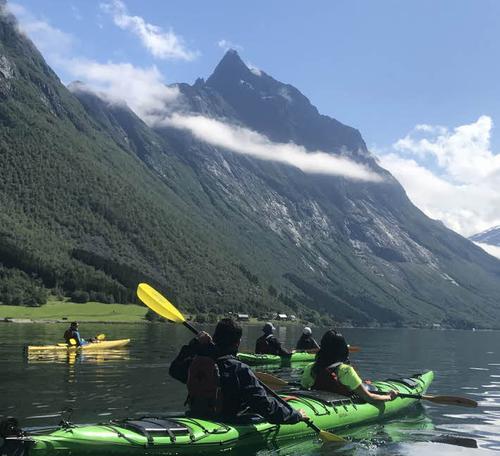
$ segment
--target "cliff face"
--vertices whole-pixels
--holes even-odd
[[[182,118],[208,119],[258,134],[263,144],[288,144],[350,160],[381,178],[376,181],[357,180],[339,176],[304,172],[279,160],[261,160],[225,145],[218,145],[170,121],[150,128],[125,106],[109,103],[77,84],[66,90],[30,42],[17,32],[11,20],[3,16],[0,20],[0,165],[3,178],[0,183],[0,302],[18,287],[59,290],[66,294],[81,290],[119,300],[131,299],[137,282],[144,279],[159,287],[185,309],[206,312],[243,311],[253,313],[282,309],[317,320],[321,314],[356,323],[397,325],[439,322],[457,326],[490,326],[499,319],[500,263],[468,241],[426,217],[410,203],[399,183],[376,163],[358,131],[320,113],[298,90],[244,64],[234,51],[228,52],[207,81],[178,85],[183,103],[176,115]],[[270,148],[279,156],[281,148]]]

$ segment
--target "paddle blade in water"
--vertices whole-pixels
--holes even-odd
[[[475,401],[464,397],[452,396],[440,396],[422,395],[422,399],[435,403],[440,404],[447,405],[451,405],[474,408],[478,406],[478,403]]]
[[[321,440],[326,443],[327,442],[341,444],[339,443],[344,444],[348,442],[347,440],[340,436],[334,434],[327,431],[321,430],[318,435]]]
[[[176,307],[172,304],[162,295],[149,285],[145,283],[138,284],[137,294],[138,298],[154,312],[166,319],[176,323],[183,323],[186,321],[184,317]]]

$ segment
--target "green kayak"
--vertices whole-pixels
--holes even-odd
[[[68,456],[93,455],[194,455],[244,450],[248,451],[292,445],[316,438],[314,432],[304,422],[293,425],[276,425],[257,420],[257,416],[245,417],[240,423],[224,423],[182,416],[160,417],[156,416],[116,421],[93,425],[66,425],[50,433],[12,436],[6,438],[0,449],[0,455],[12,456],[22,454],[26,456],[64,455]],[[318,391],[292,391],[286,398],[295,409],[303,409],[316,425],[323,429],[333,431],[344,428],[343,434],[349,436],[349,426],[369,423],[395,414],[415,403],[417,399],[399,398],[376,406],[346,397]],[[410,378],[386,380],[372,383],[381,391],[395,389],[405,393],[421,394],[426,391],[433,379],[434,373],[430,371]]]
[[[290,356],[282,357],[282,356],[266,354],[244,353],[238,353],[237,358],[248,365],[268,365],[285,364],[307,362],[313,362],[315,358],[316,354],[315,353],[301,352],[295,352]]]

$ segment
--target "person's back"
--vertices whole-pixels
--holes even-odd
[[[264,325],[263,330],[264,334],[256,340],[255,353],[258,354],[266,354],[282,356],[289,356],[292,354],[283,348],[280,341],[274,336],[273,332],[276,328],[269,322]]]
[[[73,339],[78,347],[85,344],[85,340],[84,340],[80,337],[79,330],[78,331],[79,326],[77,322],[72,322],[70,326],[65,332],[63,337],[64,337],[65,342],[70,346]]]
[[[297,351],[304,350],[302,351],[309,350],[315,350],[320,348],[317,342],[312,336],[312,331],[309,327],[305,327],[302,334],[297,343],[296,348]]]
[[[366,388],[356,371],[350,364],[348,359],[349,351],[348,345],[342,335],[332,330],[326,332],[321,341],[321,347],[316,357],[316,361],[305,367],[301,381],[302,386],[308,389],[313,389],[331,392],[347,396],[355,395],[369,402],[383,402],[391,400],[398,394],[394,391],[391,391],[387,394],[379,394],[373,393]]]
[[[292,411],[273,397],[269,397],[257,378],[250,368],[235,357],[241,336],[241,327],[231,319],[224,319],[217,325],[214,335],[214,344],[208,334],[201,333],[187,345],[182,348],[178,356],[171,364],[169,371],[170,375],[181,382],[188,384],[188,396],[187,403],[190,408],[190,414],[194,416],[216,418],[226,421],[234,421],[247,409],[262,416],[268,421],[275,424],[284,423],[291,424],[302,420],[302,415],[297,411]],[[215,380],[211,375],[212,371],[211,362],[217,373]],[[212,396],[205,394],[210,391],[216,392]],[[208,386],[204,386],[204,382],[214,382]]]

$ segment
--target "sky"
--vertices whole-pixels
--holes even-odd
[[[402,184],[412,201],[430,217],[442,220],[449,227],[466,236],[500,224],[500,64],[500,0],[317,0],[313,2],[298,0],[256,0],[252,2],[172,0],[17,0],[9,5],[25,30],[63,81],[82,80],[115,99],[124,96],[131,107],[149,123],[156,121],[149,114],[161,105],[175,106],[177,94],[174,89],[165,89],[163,83],[184,82],[193,83],[197,77],[208,77],[227,49],[234,47],[248,64],[298,88],[324,113],[360,130],[368,147]],[[237,153],[256,147],[263,152],[285,145],[266,143],[267,139],[226,125],[216,125],[225,143],[238,141]],[[215,126],[206,119],[169,117],[169,123],[199,135]],[[331,162],[331,167],[339,166],[341,175],[368,180],[367,171],[352,164]],[[287,152],[304,166],[303,150],[294,149]]]

